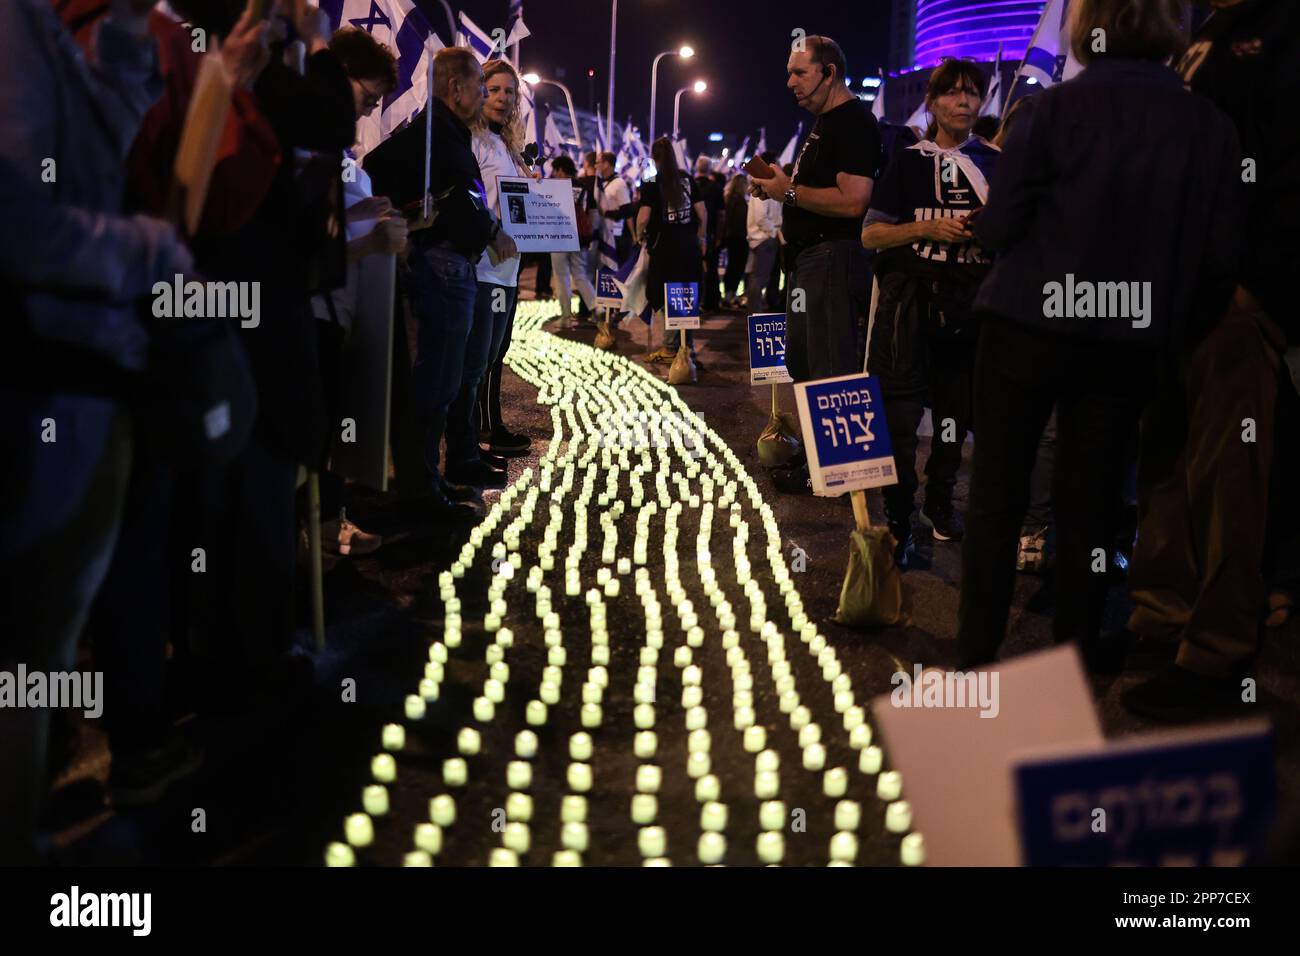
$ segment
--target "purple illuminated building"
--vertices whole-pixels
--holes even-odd
[[[1023,55],[1044,7],[1044,0],[895,0],[891,69],[926,69],[937,64],[944,56],[962,57],[987,62],[994,61],[1000,42],[1003,48],[1003,59],[1018,61]]]

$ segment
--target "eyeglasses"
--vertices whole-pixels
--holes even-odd
[[[361,104],[363,113],[367,113],[380,105],[384,96],[384,92],[376,92],[364,84],[358,81],[362,91],[365,95]]]

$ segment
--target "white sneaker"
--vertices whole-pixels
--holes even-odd
[[[362,555],[373,553],[382,545],[382,537],[365,532],[347,518],[345,509],[341,509],[339,518],[322,524],[321,536],[324,548],[345,555],[355,554]]]

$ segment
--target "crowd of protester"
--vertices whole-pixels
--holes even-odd
[[[596,317],[596,270],[646,252],[648,304],[662,324],[665,282],[700,282],[703,310],[786,311],[786,364],[795,382],[868,371],[880,380],[899,481],[883,494],[897,565],[911,567],[920,531],[961,546],[960,666],[993,662],[1005,634],[1016,570],[1056,570],[1055,640],[1076,642],[1093,670],[1119,670],[1136,647],[1166,663],[1125,697],[1132,710],[1154,719],[1190,720],[1229,700],[1259,649],[1261,628],[1286,619],[1300,583],[1300,534],[1294,500],[1299,401],[1283,355],[1300,337],[1284,286],[1297,243],[1287,237],[1297,207],[1295,127],[1282,113],[1297,88],[1297,15],[1286,0],[1220,1],[1187,50],[1177,1],[1075,0],[1070,23],[1081,76],[1014,103],[998,129],[979,126],[987,79],[977,64],[948,59],[929,76],[927,130],[881,124],[845,84],[846,58],[836,41],[814,35],[789,56],[787,89],[817,120],[794,161],[759,179],[701,158],[691,174],[667,137],[650,144],[655,176],[630,183],[612,152],[551,158],[548,174],[573,181],[580,249],[539,259],[539,294],[558,297],[563,323]],[[70,671],[84,633],[104,674],[113,803],[147,806],[200,766],[204,755],[171,728],[166,709],[166,658],[186,646],[204,662],[196,707],[214,708],[303,679],[304,660],[292,647],[306,473],[318,474],[327,550],[365,554],[383,543],[346,517],[346,482],[332,470],[363,271],[396,258],[391,441],[395,493],[424,519],[468,524],[480,489],[505,486],[507,457],[526,454],[532,441],[504,420],[500,387],[525,262],[497,216],[499,176],[543,176],[524,149],[519,76],[508,62],[449,47],[434,57],[430,186],[425,191],[424,111],[365,155],[356,154],[357,127],[399,83],[394,53],[357,28],[333,33],[320,10],[297,2],[257,20],[242,0],[174,0],[166,14],[150,0],[8,0],[0,9],[0,207],[5,213],[0,275],[22,321],[0,409],[15,455],[5,470],[0,565],[16,601],[0,668]],[[53,747],[48,709],[0,709],[0,861],[32,861]],[[233,92],[205,202],[194,220],[172,172],[203,56],[195,30],[216,42]],[[178,277],[257,287],[257,321],[170,321],[145,303]],[[1059,318],[1044,309],[1044,288],[1067,278],[1149,284],[1146,318]],[[1131,555],[1128,579],[1135,608],[1125,631],[1100,634],[1107,589]],[[968,434],[976,437],[965,521],[953,496]],[[811,493],[804,459],[771,471],[779,490]],[[928,407],[934,427],[919,511],[918,430]],[[683,339],[667,329],[650,363],[671,363]],[[1086,42],[1098,28],[1109,38],[1103,55]]]

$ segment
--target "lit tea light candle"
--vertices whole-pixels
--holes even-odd
[[[395,761],[392,755],[387,753],[381,753],[372,758],[371,765],[371,773],[375,780],[381,783],[390,783],[395,780],[397,774]]]
[[[832,838],[830,844],[830,856],[832,860],[851,864],[856,860],[858,849],[858,840],[855,834],[841,831],[835,834]]]
[[[386,750],[395,751],[402,751],[405,747],[406,736],[405,729],[401,724],[385,724],[382,730],[382,745]]]
[[[911,833],[903,838],[901,845],[901,862],[908,866],[919,866],[925,863],[925,853],[923,837],[920,833]]]
[[[591,736],[584,732],[577,732],[570,737],[569,746],[569,752],[572,760],[578,762],[589,762],[593,752],[593,742]]]
[[[657,794],[662,783],[662,772],[660,766],[649,764],[638,765],[635,778],[637,791],[642,793]]]
[[[639,793],[632,795],[631,804],[631,821],[642,826],[652,824],[657,814],[657,798],[654,794]]]
[[[811,771],[821,771],[825,763],[826,755],[824,746],[819,743],[815,743],[803,748],[802,755],[802,761],[804,769]]]
[[[700,861],[707,865],[720,864],[726,854],[726,840],[722,833],[707,831],[701,834],[698,842],[697,851]]]
[[[760,827],[766,831],[781,831],[786,824],[786,808],[784,802],[777,800],[768,800],[760,805]]]
[[[735,706],[733,714],[733,722],[736,730],[744,731],[750,728],[754,724],[756,717],[755,713],[752,707],[746,706]]]
[[[706,774],[697,779],[695,787],[695,798],[702,803],[717,801],[720,795],[720,782],[716,775]]]
[[[440,854],[443,846],[443,833],[441,827],[433,823],[422,823],[415,826],[414,837],[414,842],[417,848],[433,856]]]
[[[517,854],[525,854],[529,851],[531,844],[531,837],[529,828],[526,824],[519,822],[509,822],[504,828],[502,835],[502,842],[505,847]]]
[[[811,712],[808,707],[801,705],[793,710],[790,715],[790,723],[793,730],[800,731],[811,722]]]
[[[755,794],[761,800],[769,800],[775,798],[779,791],[779,778],[777,772],[767,771],[761,771],[755,774]]]
[[[883,753],[878,746],[872,745],[861,750],[859,761],[859,769],[865,774],[874,774],[880,771],[883,761]]]
[[[345,838],[352,847],[363,848],[372,844],[374,837],[373,821],[366,813],[353,813],[345,819]]]
[[[532,766],[527,761],[515,760],[507,763],[507,784],[514,790],[520,790],[527,789],[532,783]]]
[[[909,802],[903,800],[896,800],[886,806],[885,827],[889,832],[899,834],[905,833],[911,828],[912,818],[912,813]]]
[[[836,767],[826,771],[823,780],[823,790],[826,796],[833,798],[841,798],[847,792],[848,776],[846,769]]]
[[[773,749],[767,749],[759,753],[755,759],[755,765],[756,771],[761,772],[767,771],[774,772],[778,771],[780,766],[780,757],[777,751]]]
[[[501,681],[490,678],[485,682],[483,696],[493,704],[499,704],[504,700],[505,694],[505,686]]]
[[[762,726],[752,725],[744,728],[743,739],[743,746],[746,752],[753,753],[758,753],[766,747],[767,737],[766,729]]]
[[[550,681],[544,681],[539,687],[539,695],[541,702],[547,705],[554,705],[558,703],[560,699],[561,690],[559,685]]]
[[[389,809],[389,797],[387,789],[383,786],[378,784],[372,784],[363,788],[362,802],[364,811],[373,817],[386,815]]]
[[[440,827],[446,827],[451,825],[455,822],[456,814],[455,801],[450,795],[442,794],[430,799],[430,818],[432,822]]]
[[[537,736],[534,732],[527,730],[523,730],[516,734],[515,739],[515,751],[517,756],[524,759],[531,759],[536,755],[538,748],[538,740]]]
[[[821,742],[822,736],[820,727],[816,722],[807,724],[799,730],[798,737],[799,747],[804,748],[811,744]]]
[[[439,697],[439,683],[425,678],[420,681],[418,687],[419,696],[425,701],[436,701]]]
[[[586,797],[574,794],[568,794],[561,799],[561,819],[564,824],[586,822],[588,804]]]
[[[696,706],[688,709],[685,716],[685,724],[688,731],[705,728],[707,724],[707,713],[702,706]]]
[[[657,748],[657,737],[653,731],[644,730],[637,733],[634,738],[634,753],[636,757],[643,760],[653,758]]]
[[[571,790],[580,793],[584,793],[590,790],[592,785],[592,769],[589,764],[576,762],[569,764],[567,772],[567,781]]]
[[[489,857],[489,867],[515,867],[519,866],[518,856],[513,850],[503,847],[492,848]]]
[[[478,736],[478,732],[472,727],[461,727],[459,734],[456,734],[456,748],[467,757],[473,757],[482,746],[482,737]]]
[[[552,860],[552,866],[557,868],[582,867],[582,859],[579,852],[572,850],[558,850],[553,853]]]
[[[634,723],[638,730],[649,730],[655,725],[655,709],[652,704],[642,703],[635,706],[633,711]]]
[[[528,701],[525,712],[527,723],[532,726],[541,726],[545,724],[547,719],[547,705],[539,700]]]
[[[662,857],[666,848],[666,834],[662,826],[651,826],[641,828],[638,832],[638,848],[643,857]]]
[[[703,692],[701,686],[688,686],[683,688],[681,701],[683,709],[688,710],[700,706],[703,699]]]
[[[697,779],[709,773],[711,766],[711,758],[707,752],[696,752],[688,755],[687,766],[687,775],[693,779]]]
[[[475,720],[481,723],[486,723],[491,721],[495,714],[495,705],[490,699],[484,696],[474,698],[472,708],[472,712]]]
[[[701,809],[700,826],[703,831],[721,832],[726,829],[728,818],[728,809],[726,805],[715,801],[705,802]]]
[[[450,758],[443,761],[443,778],[446,785],[455,787],[464,786],[467,779],[467,766],[464,758]]]
[[[877,779],[877,796],[881,799],[888,802],[898,800],[902,793],[902,777],[898,771],[886,771],[881,773]]]
[[[326,847],[325,862],[326,867],[351,867],[355,865],[355,853],[350,845],[338,842],[332,842]]]

